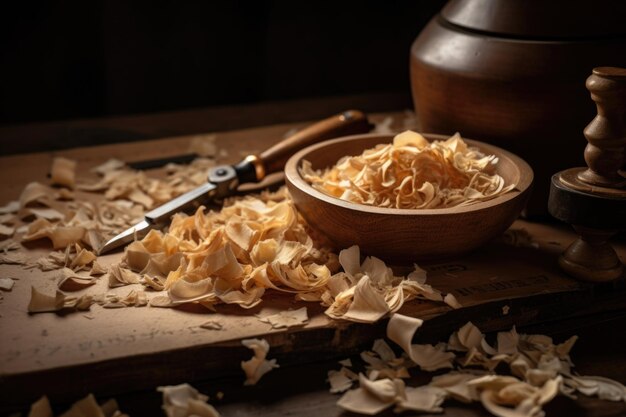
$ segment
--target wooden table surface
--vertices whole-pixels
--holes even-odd
[[[29,384],[49,386],[61,409],[70,398],[76,399],[94,389],[99,396],[115,395],[124,410],[132,416],[159,415],[160,398],[153,388],[156,383],[178,383],[192,378],[195,386],[211,395],[213,403],[224,416],[266,415],[341,415],[341,410],[335,406],[337,396],[329,394],[326,379],[327,370],[337,369],[336,360],[357,352],[383,333],[384,326],[355,326],[344,333],[345,343],[321,349],[293,349],[293,341],[302,336],[302,343],[320,344],[320,337],[345,326],[327,322],[319,307],[310,307],[313,318],[307,328],[319,333],[268,331],[267,327],[230,334],[217,344],[222,350],[206,350],[205,334],[187,330],[206,320],[206,316],[187,311],[159,310],[145,331],[164,329],[172,330],[154,338],[155,343],[134,343],[142,335],[135,332],[144,324],[124,309],[98,312],[96,321],[83,337],[93,337],[89,332],[116,332],[122,337],[99,350],[87,345],[76,335],[69,337],[58,353],[44,357],[43,351],[58,349],[47,329],[86,326],[89,320],[50,314],[28,316],[25,312],[28,290],[21,280],[0,305],[1,374],[0,381],[4,394],[0,412],[22,409],[26,399],[40,394],[28,391]],[[571,356],[581,374],[606,376],[626,383],[626,336],[622,330],[626,324],[623,283],[594,288],[565,278],[553,264],[557,255],[575,235],[561,225],[518,221],[515,227],[527,229],[540,242],[541,250],[492,245],[484,251],[456,261],[485,275],[489,257],[497,256],[498,261],[493,268],[517,279],[520,270],[528,277],[545,276],[548,281],[539,283],[544,293],[529,299],[511,300],[514,295],[502,288],[495,292],[467,290],[456,293],[480,326],[491,332],[517,323],[521,332],[542,332],[562,341],[574,333],[581,336]],[[111,157],[127,160],[143,160],[181,154],[192,138],[184,137],[67,150],[56,153],[34,153],[0,158],[0,205],[18,197],[24,185],[33,180],[44,182],[53,156],[61,155],[78,160],[83,168],[96,165]],[[193,358],[182,359],[189,354],[196,354],[204,360],[228,363],[228,354],[238,337],[268,333],[282,367],[265,376],[256,387],[242,387],[240,371],[227,372],[222,368],[211,374],[206,366],[199,366],[194,373],[176,371],[180,361],[188,368],[194,365]],[[217,134],[217,146],[228,150],[227,162],[238,161],[242,152],[260,150],[286,133],[307,123],[294,123],[224,132]],[[545,408],[549,415],[596,416],[626,415],[626,405],[586,398],[574,401],[560,397]],[[434,340],[448,334],[466,319],[466,314],[425,305],[409,304],[405,312],[433,317],[424,331],[424,338]],[[458,279],[454,280],[440,268],[432,268],[429,277],[443,290],[459,291]],[[474,416],[487,415],[480,407],[448,403],[444,415]],[[162,357],[159,369],[143,369],[147,364],[141,357],[155,350],[176,352]],[[129,379],[111,369],[109,360],[120,360],[126,353]],[[107,327],[107,315],[127,315],[128,327],[120,330],[115,320]],[[511,306],[511,316],[496,314],[506,304]],[[421,372],[413,382],[428,381],[429,375]],[[619,256],[626,256],[626,245],[619,242]],[[50,249],[34,246],[33,255]],[[1,264],[1,273],[16,270]],[[222,400],[215,400],[217,390],[225,394]],[[184,332],[178,334],[171,329],[184,326]],[[15,395],[7,396],[9,381]],[[387,115],[377,114],[372,119],[380,121]],[[20,330],[26,319],[29,330]],[[113,255],[105,262],[112,262],[120,255]],[[275,302],[290,303],[280,296]],[[393,117],[400,122],[402,114],[396,113]],[[260,324],[249,320],[251,329]],[[227,309],[222,313],[231,314],[235,310]],[[237,355],[246,350],[238,346]],[[24,280],[34,279],[23,273]],[[65,380],[61,389],[59,377]],[[279,347],[289,344],[289,349]]]

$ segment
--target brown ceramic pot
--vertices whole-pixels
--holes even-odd
[[[519,1],[503,0],[451,0],[420,34],[411,48],[411,78],[413,99],[423,132],[451,134],[457,131],[467,137],[477,137],[516,153],[529,162],[535,172],[535,190],[528,207],[528,214],[545,215],[551,174],[572,166],[584,165],[583,152],[586,142],[582,131],[596,113],[585,86],[585,79],[595,66],[626,66],[626,1],[532,0]]]

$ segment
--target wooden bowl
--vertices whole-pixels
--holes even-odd
[[[366,134],[344,137],[319,143],[308,147],[293,155],[285,165],[285,177],[288,188],[298,210],[311,227],[329,239],[338,250],[358,244],[364,254],[377,256],[385,260],[403,263],[448,257],[470,251],[479,247],[505,231],[519,215],[529,195],[534,173],[527,163],[515,155],[498,147],[472,140],[464,139],[470,146],[478,148],[484,153],[496,155],[499,159],[496,171],[508,184],[513,183],[517,184],[516,190],[491,200],[468,206],[437,209],[403,209],[383,208],[354,203],[335,198],[316,190],[301,177],[299,168],[303,160],[309,160],[315,170],[332,166],[343,156],[360,154],[366,149],[381,143],[391,143],[392,135]],[[448,136],[425,134],[427,140],[446,140]]]

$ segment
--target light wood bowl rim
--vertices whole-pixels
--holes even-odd
[[[364,140],[377,137],[381,139],[380,143],[390,143],[396,134],[384,134],[370,133],[364,134],[352,135],[324,141],[307,147],[292,155],[285,165],[285,176],[287,183],[323,202],[346,209],[380,215],[421,216],[441,216],[474,212],[492,208],[523,195],[533,182],[534,172],[528,163],[513,153],[494,145],[463,137],[464,141],[471,147],[476,147],[484,153],[496,155],[500,159],[504,157],[510,159],[518,171],[513,174],[519,177],[519,181],[514,190],[503,195],[484,202],[480,202],[465,206],[459,206],[447,208],[427,209],[409,209],[387,208],[366,205],[343,200],[323,193],[314,188],[302,178],[298,169],[302,161],[308,154],[321,148],[343,142]],[[428,141],[449,139],[449,135],[421,133]]]

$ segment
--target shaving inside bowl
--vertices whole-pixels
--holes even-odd
[[[392,144],[380,144],[373,148],[365,150],[360,156],[344,156],[333,167],[322,170],[315,170],[309,161],[303,159],[299,174],[314,188],[330,196],[357,203],[379,207],[408,209],[423,209],[444,208],[468,205],[492,199],[514,189],[516,184],[505,184],[505,180],[495,172],[498,159],[495,155],[486,155],[476,148],[469,147],[457,133],[446,140],[429,142],[420,134],[412,131],[406,131],[395,136]]]

